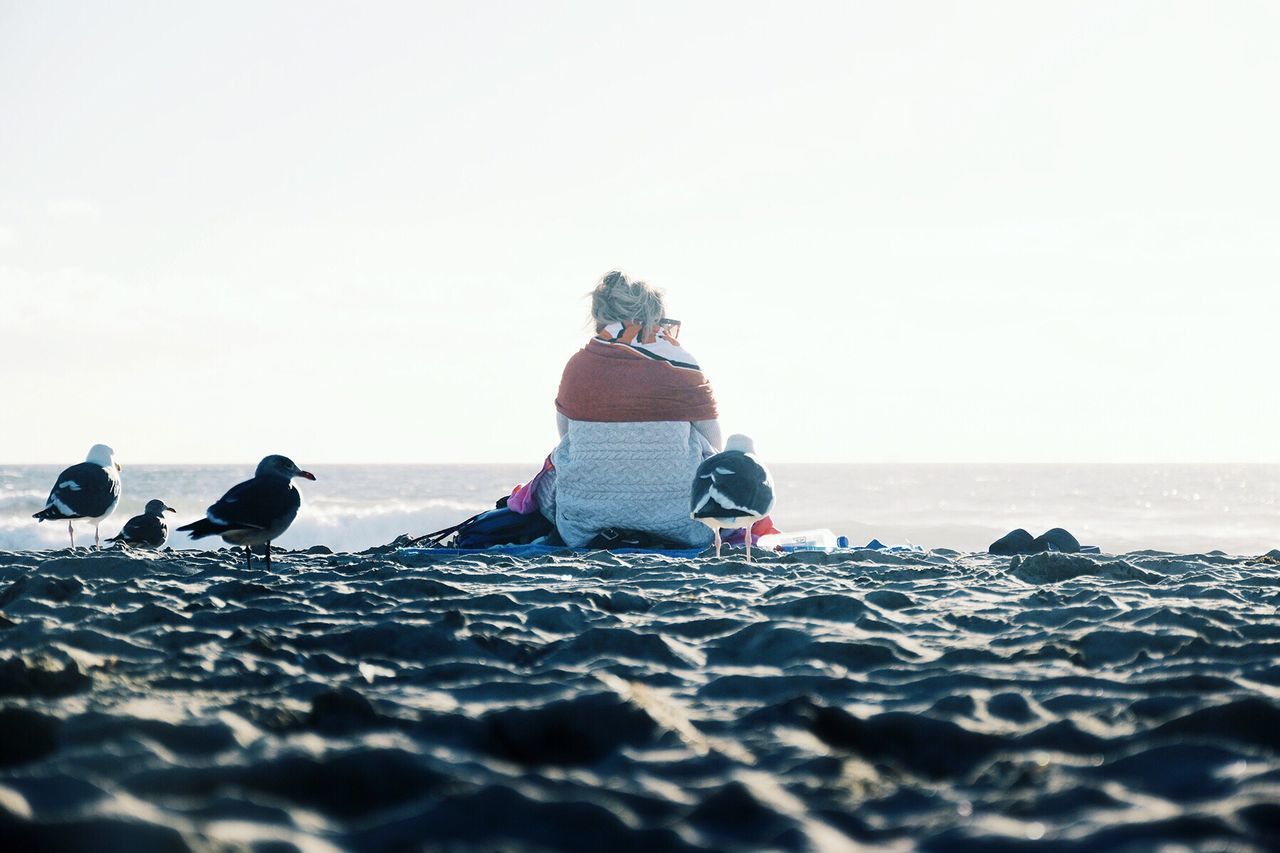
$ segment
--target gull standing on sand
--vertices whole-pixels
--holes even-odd
[[[167,523],[163,515],[166,511],[172,513],[177,511],[161,500],[153,499],[145,505],[143,514],[130,518],[117,536],[107,540],[109,542],[118,542],[141,548],[158,550],[166,544],[168,537]]]
[[[207,510],[206,518],[178,528],[195,539],[218,534],[228,544],[244,546],[249,568],[252,568],[252,545],[266,545],[266,565],[271,566],[270,542],[285,532],[297,515],[301,502],[300,494],[291,482],[292,477],[300,477],[314,481],[315,475],[301,469],[290,459],[281,455],[269,455],[258,464],[254,478],[236,485]]]
[[[721,528],[745,528],[746,561],[751,562],[751,525],[771,512],[774,502],[773,484],[769,472],[756,458],[752,440],[743,434],[734,434],[726,441],[726,450],[703,461],[698,468],[691,495],[691,518],[706,524],[714,533],[717,558],[721,552]]]
[[[114,461],[112,448],[103,444],[96,444],[90,449],[85,462],[68,467],[59,475],[43,509],[33,515],[38,521],[67,519],[71,547],[74,548],[73,520],[85,519],[95,526],[95,546],[100,546],[99,525],[115,511],[121,494],[120,465]]]

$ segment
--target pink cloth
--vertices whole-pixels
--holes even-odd
[[[531,514],[538,511],[537,488],[540,481],[554,468],[549,457],[544,461],[543,467],[534,478],[527,483],[517,485],[510,496],[507,505],[510,509],[519,514]]]

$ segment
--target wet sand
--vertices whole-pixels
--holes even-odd
[[[885,847],[954,850],[1154,848],[1167,841],[1202,848],[1275,849],[1280,843],[1280,566],[1276,559],[1138,552],[1120,556],[1001,558],[957,553],[794,555],[745,564],[740,555],[685,561],[634,555],[448,558],[383,549],[346,555],[317,550],[282,555],[271,573],[223,551],[147,555],[80,551],[0,553],[0,834],[6,849],[131,850],[239,849],[830,850]]]

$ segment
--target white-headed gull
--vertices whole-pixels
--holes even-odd
[[[735,529],[746,527],[746,557],[751,560],[751,526],[770,512],[775,501],[771,475],[755,456],[753,441],[745,435],[736,434],[729,437],[725,451],[703,461],[697,471],[691,494],[691,518],[706,524],[715,534],[716,556],[721,556],[721,528]]]
[[[100,545],[99,525],[114,512],[121,495],[120,465],[114,461],[112,447],[97,443],[90,449],[85,461],[67,468],[59,475],[43,509],[32,516],[39,521],[67,519],[71,547],[75,548],[72,520],[85,519],[95,526],[95,546]]]

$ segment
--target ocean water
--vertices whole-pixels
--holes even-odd
[[[1280,465],[774,465],[778,499],[774,520],[785,531],[824,526],[862,543],[873,537],[891,543],[978,550],[1015,527],[1025,527],[1035,535],[1055,525],[1068,528],[1082,541],[1114,554],[1143,547],[1190,554],[1219,550],[1235,554],[1260,554],[1280,545]],[[300,482],[305,504],[295,524],[276,544],[295,549],[323,543],[336,551],[356,551],[384,544],[405,533],[420,534],[443,528],[484,509],[537,469],[535,465],[313,465],[317,483]],[[195,519],[230,486],[253,474],[251,465],[126,466],[122,504],[102,528],[110,536],[150,498],[159,497],[178,509],[170,528]],[[61,466],[0,465],[0,550],[52,548],[66,545],[66,525],[34,522],[30,514],[40,509]],[[210,539],[195,544],[179,533],[170,540],[174,548],[212,547]],[[76,542],[87,543],[92,533],[81,527]]]

